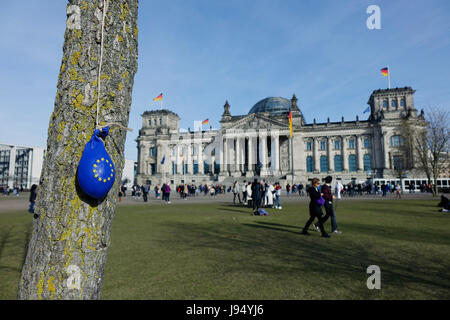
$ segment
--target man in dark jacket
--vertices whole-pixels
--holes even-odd
[[[319,221],[319,227],[323,237],[327,238],[331,237],[325,232],[323,225],[323,216],[322,218],[323,213],[321,207],[318,201],[321,197],[321,192],[317,189],[320,185],[320,180],[315,177],[312,181],[311,187],[308,190],[309,195],[311,200],[309,205],[309,209],[310,217],[305,225],[301,234],[306,235],[310,235],[308,229],[312,222],[317,218]]]
[[[258,182],[257,179],[254,179],[254,181],[252,185],[252,190],[253,208],[253,212],[256,216],[258,214],[258,210],[261,206],[261,203],[263,195],[263,191],[264,187],[263,185],[263,181],[261,179],[261,182]]]
[[[322,223],[325,224],[329,217],[331,217],[332,233],[339,234],[343,233],[337,229],[337,224],[335,212],[333,204],[333,200],[336,198],[331,192],[331,187],[332,177],[328,175],[325,179],[325,184],[322,185],[321,192],[323,193],[323,197],[325,200],[324,207],[326,211],[326,214],[323,219]],[[315,225],[315,226],[317,230],[317,226]]]

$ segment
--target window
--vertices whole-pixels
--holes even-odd
[[[320,159],[320,172],[328,172],[328,160],[327,156],[321,156]]]
[[[157,123],[157,120],[155,118],[154,120],[154,124],[156,127]]]
[[[156,164],[150,164],[150,173],[151,175],[156,174]]]
[[[404,98],[403,97],[400,101],[400,105],[401,107],[405,107],[406,106],[406,102]]]
[[[326,150],[326,141],[320,141],[320,150]]]
[[[387,108],[388,106],[388,100],[384,100],[383,103],[383,108]]]
[[[334,160],[335,173],[336,172],[342,172],[343,168],[342,167],[342,156],[340,155],[335,155]]]
[[[311,156],[307,156],[306,161],[306,171],[309,172],[313,172],[314,168],[313,162],[313,158]]]
[[[209,165],[205,160],[204,165],[204,173],[206,174],[210,173]]]
[[[396,100],[392,100],[391,103],[391,107],[396,108],[397,106],[397,101]]]
[[[198,174],[198,167],[199,169],[197,161],[194,161],[193,166],[193,174]]]
[[[177,165],[173,160],[172,165],[172,175],[175,175],[177,172]]]
[[[151,147],[150,150],[150,156],[153,157],[157,157],[157,147]]]
[[[159,119],[159,124],[162,125],[162,118]]]
[[[394,169],[399,171],[403,169],[404,168],[403,157],[399,156],[393,156],[393,161]]]
[[[152,121],[150,119],[148,122],[149,127],[150,126],[152,125]]]
[[[403,146],[404,144],[404,140],[402,136],[396,135],[394,136],[392,136],[390,140],[390,146],[395,147]]]
[[[340,150],[340,141],[339,140],[335,140],[334,145],[335,146],[334,149],[336,150]]]
[[[306,143],[306,147],[307,151],[311,151],[312,149],[312,145],[311,141],[309,141]]]
[[[366,138],[363,140],[364,148],[370,148],[370,139]]]
[[[356,155],[352,155],[354,154],[350,155],[349,155],[348,159],[349,165],[349,171],[352,172],[357,171],[356,159]]]
[[[365,154],[363,158],[364,170],[365,171],[367,172],[371,170],[371,158],[369,154]]]
[[[349,141],[349,149],[354,149],[355,147],[355,141],[356,140],[352,139],[350,140]]]

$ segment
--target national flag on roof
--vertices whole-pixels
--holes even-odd
[[[161,94],[157,96],[157,97],[152,100],[154,101],[161,101],[163,99],[163,95],[161,92]]]
[[[366,108],[363,113],[369,112],[370,110],[370,106]]]
[[[209,119],[205,119],[207,120],[202,121],[201,125],[202,123],[202,125],[207,124],[209,123]]]
[[[387,67],[383,68],[381,70],[382,75],[385,76],[389,76],[389,68]]]

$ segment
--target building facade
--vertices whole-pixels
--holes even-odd
[[[6,187],[12,188],[16,186],[28,189],[34,184],[39,184],[39,181],[46,149],[39,147],[32,147],[12,145],[4,144],[0,144],[0,185]]]
[[[355,181],[363,181],[369,178],[397,178],[399,174],[421,175],[417,170],[413,152],[406,152],[404,132],[402,128],[405,122],[411,123],[413,129],[425,128],[425,121],[423,111],[419,113],[414,104],[414,90],[408,87],[373,91],[369,98],[370,115],[367,120],[343,121],[319,123],[307,123],[298,105],[298,101],[295,95],[290,99],[275,97],[266,98],[255,104],[246,115],[231,115],[229,102],[225,103],[219,130],[203,130],[180,132],[178,115],[168,110],[145,111],[142,115],[142,128],[137,139],[138,159],[136,179],[138,184],[185,183],[208,183],[212,181],[227,183],[237,180],[250,179],[257,176],[272,182],[291,183],[306,183],[314,177],[323,178],[329,174],[343,182]],[[292,116],[292,140],[290,134],[289,117],[290,111]]]

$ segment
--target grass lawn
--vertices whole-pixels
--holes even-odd
[[[223,203],[155,205],[131,205],[118,207],[113,225],[112,238],[104,280],[102,294],[102,299],[345,299],[450,299],[450,214],[441,214],[436,206],[438,200],[362,200],[340,201],[337,210],[338,226],[344,232],[329,239],[322,238],[314,231],[310,237],[299,234],[308,217],[307,202],[285,204],[282,211],[270,210],[266,217],[252,216],[248,209]],[[0,299],[15,299],[31,223],[31,214],[21,212],[0,213]],[[368,290],[366,284],[368,276],[366,270],[369,265],[378,265],[381,269],[381,290]],[[330,221],[325,227],[329,231]]]

